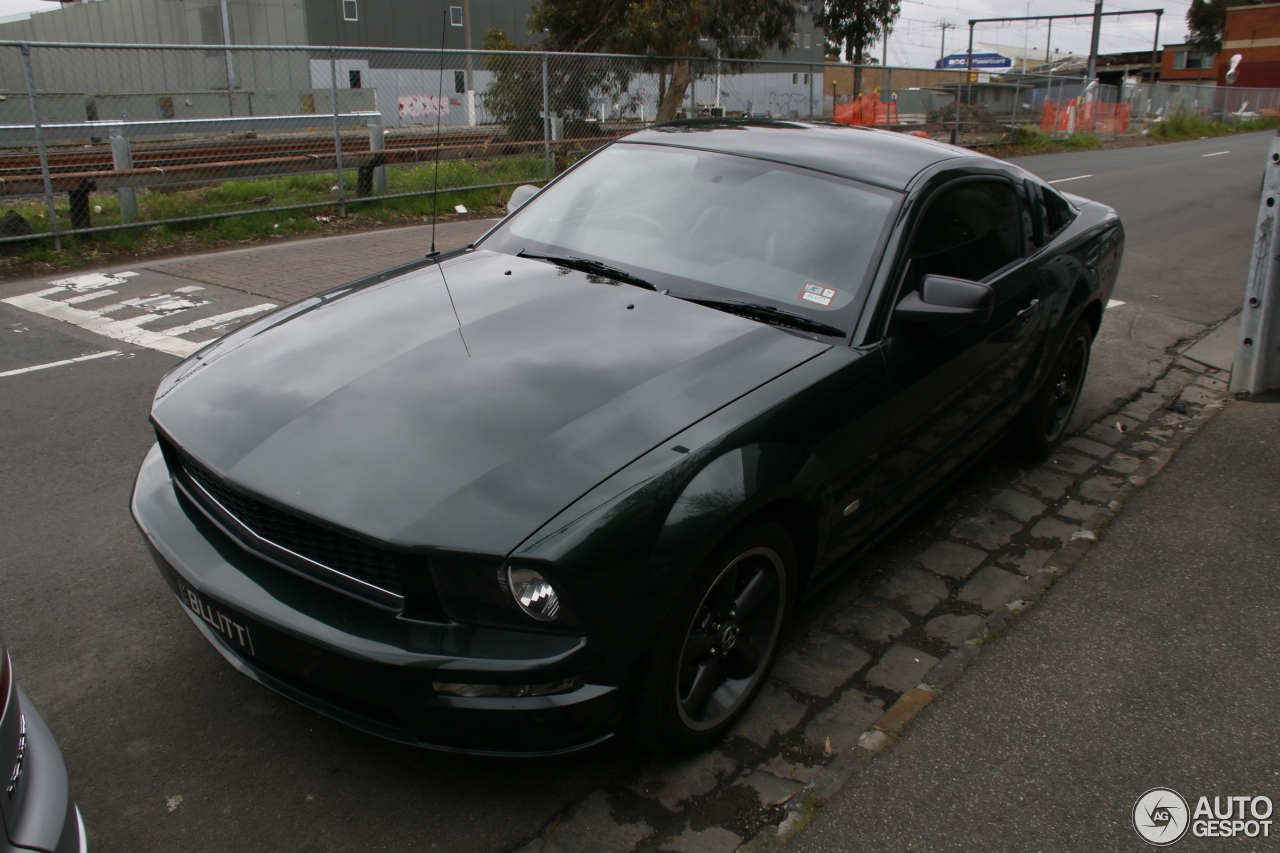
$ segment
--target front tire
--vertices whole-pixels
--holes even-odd
[[[763,684],[775,658],[781,634],[794,599],[796,579],[795,549],[786,528],[770,518],[745,523],[729,534],[703,563],[667,617],[641,670],[626,727],[632,738],[658,752],[678,754],[701,750],[723,735],[743,712]]]
[[[1073,329],[1046,380],[1022,414],[1011,435],[1013,446],[1019,455],[1029,460],[1036,460],[1048,455],[1064,434],[1078,404],[1088,367],[1093,336],[1091,325],[1082,319]]]

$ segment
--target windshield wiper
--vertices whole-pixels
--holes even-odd
[[[781,326],[785,326],[804,331],[814,332],[828,336],[845,337],[847,333],[843,330],[812,319],[804,315],[761,304],[732,300],[721,300],[691,297],[682,297],[689,301],[749,318]]]
[[[656,291],[657,287],[644,279],[598,261],[572,256],[557,256],[528,253],[522,250],[515,256],[523,258],[542,260],[548,261],[564,267],[600,276],[636,286],[649,290]]]

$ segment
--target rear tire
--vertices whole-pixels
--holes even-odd
[[[624,729],[633,739],[660,753],[681,754],[701,750],[722,736],[731,727],[759,691],[773,663],[796,590],[796,551],[787,530],[775,520],[766,518],[745,523],[727,535],[703,563],[671,609],[640,672]]]
[[[1065,433],[1079,400],[1087,372],[1093,336],[1092,328],[1087,321],[1081,320],[1073,329],[1046,380],[1022,413],[1010,436],[1013,447],[1019,455],[1029,460],[1036,460],[1048,455]]]

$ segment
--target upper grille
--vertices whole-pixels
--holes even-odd
[[[169,457],[177,458],[183,472],[241,525],[267,542],[321,566],[398,596],[404,594],[395,554],[353,537],[286,513],[227,485],[184,452],[179,451]],[[216,515],[218,507],[210,507],[197,488],[191,496]],[[311,567],[293,564],[293,568],[315,573]],[[255,542],[240,540],[248,549],[255,550]],[[282,562],[277,554],[274,561]]]

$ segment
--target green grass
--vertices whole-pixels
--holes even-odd
[[[1077,132],[1068,137],[1057,141],[1059,145],[1068,149],[1075,150],[1080,150],[1096,148],[1100,145],[1099,139],[1096,135],[1088,133]]]
[[[207,243],[236,242],[325,230],[325,225],[316,218],[337,216],[336,172],[229,181],[215,185],[185,189],[138,191],[139,228],[64,237],[62,255],[54,254],[50,238],[22,244],[25,259],[65,267],[80,266],[102,251],[162,250],[167,246],[188,243],[192,237]],[[365,223],[395,224],[421,220],[435,213],[449,214],[460,204],[473,211],[493,207],[513,189],[453,190],[449,188],[517,181],[540,182],[544,179],[544,161],[540,156],[489,160],[462,160],[440,162],[437,194],[353,203],[358,181],[357,170],[345,170],[343,186],[348,200],[347,219]],[[387,194],[431,191],[437,180],[434,165],[387,166]],[[31,198],[0,205],[0,216],[12,208],[24,216],[36,233],[49,230],[48,213],[44,198]],[[90,199],[92,227],[122,224],[117,197],[114,192],[94,193]],[[243,215],[160,226],[145,226],[146,222],[243,211]],[[58,221],[63,228],[70,228],[69,203],[64,195],[55,197]],[[263,208],[321,202],[319,207],[269,213],[254,213]]]
[[[1156,138],[1171,139],[1192,139],[1271,129],[1280,127],[1280,117],[1267,116],[1229,123],[1219,122],[1179,109],[1165,120],[1154,125],[1149,135]]]
[[[1006,154],[1021,154],[1063,150],[1084,150],[1098,147],[1100,143],[1098,138],[1092,134],[1077,132],[1066,138],[1057,138],[1033,125],[1019,125],[1010,133],[1009,142],[992,148]],[[996,152],[988,149],[989,153]]]

